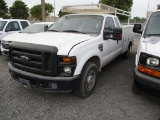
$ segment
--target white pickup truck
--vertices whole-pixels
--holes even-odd
[[[1,43],[2,38],[6,36],[14,33],[18,33],[19,32],[31,24],[30,23],[28,20],[18,19],[0,19],[0,45]],[[0,49],[0,55],[1,53],[1,47]]]
[[[130,50],[133,44],[133,37],[132,26],[128,25],[121,27],[120,23],[117,17],[112,15],[106,14],[100,14],[96,15],[90,14],[75,14],[73,15],[67,15],[61,18],[44,33],[32,34],[28,34],[22,35],[17,38],[16,42],[12,42],[10,46],[10,63],[8,64],[10,72],[14,80],[15,80],[30,88],[35,88],[46,91],[73,91],[81,97],[88,97],[93,91],[95,86],[98,73],[106,65],[118,56],[121,55],[126,58],[129,57]]]
[[[4,56],[5,55],[9,56],[9,44],[13,41],[15,40],[13,39],[17,40],[17,38],[19,35],[20,34],[33,34],[38,33],[45,32],[48,28],[49,27],[53,24],[55,23],[53,22],[37,22],[39,23],[34,23],[26,27],[25,29],[21,30],[21,32],[18,32],[14,34],[8,35],[7,36],[2,38],[1,45],[1,52]],[[10,41],[7,41],[8,40]]]
[[[134,32],[139,33],[142,35],[140,40],[137,52],[135,61],[136,65],[134,73],[134,80],[133,85],[132,87],[134,92],[137,92],[137,88],[145,88],[141,86],[147,86],[148,89],[149,87],[151,88],[160,90],[160,50],[159,52],[160,44],[160,10],[156,10],[158,11],[153,12],[150,16],[143,31],[141,29],[141,25],[139,24],[135,24],[133,30]]]

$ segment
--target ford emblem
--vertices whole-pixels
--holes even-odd
[[[20,60],[25,63],[28,63],[29,62],[29,58],[26,56],[20,56]]]

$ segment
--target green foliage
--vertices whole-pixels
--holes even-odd
[[[30,9],[30,13],[32,16],[34,18],[41,21],[42,19],[42,13],[41,4],[39,4],[34,6]],[[50,13],[52,13],[54,9],[52,5],[53,4],[45,3],[45,15],[46,17],[50,15]]]
[[[114,7],[127,11],[129,11],[130,13],[131,9],[131,8],[133,4],[133,0],[102,0],[99,2],[113,7]],[[123,15],[118,15],[119,19],[121,20],[125,20],[129,17],[121,16]]]
[[[60,9],[58,16],[61,17],[68,14],[72,14],[74,13],[62,12]]]
[[[133,20],[138,21],[142,20],[141,19],[140,17],[134,17]]]
[[[4,15],[3,18],[4,19],[10,19],[12,17],[8,15]]]
[[[5,18],[3,17],[7,14],[5,13],[8,13],[8,9],[7,5],[4,0],[0,0],[0,18]]]
[[[29,16],[29,12],[28,14],[29,9],[25,3],[20,0],[16,0],[13,4],[12,7],[9,8],[10,12],[12,17],[16,19],[27,19]]]
[[[141,23],[145,23],[146,19],[147,18],[142,17],[144,18],[141,18],[137,16],[132,19],[130,19],[130,21],[136,23],[136,22]]]

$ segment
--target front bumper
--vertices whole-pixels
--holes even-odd
[[[9,51],[8,50],[4,50],[4,49],[0,52],[4,55],[9,56]]]
[[[141,85],[145,85],[145,86],[159,90],[160,90],[160,79],[147,75],[140,72],[135,68],[134,73],[134,78],[135,82],[141,84]]]
[[[5,55],[9,56],[9,49],[5,49],[2,45],[1,43],[1,52],[4,56]],[[7,45],[9,45],[8,43]]]
[[[21,70],[16,68],[9,63],[8,66],[9,66],[9,70],[11,74],[13,79],[21,83],[25,86],[29,87],[30,88],[34,88],[39,89],[45,91],[61,91],[68,92],[73,90],[77,85],[79,78],[79,76],[67,77],[52,77],[39,75],[31,73],[24,71]]]

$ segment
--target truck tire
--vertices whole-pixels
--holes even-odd
[[[82,73],[80,77],[80,80],[78,86],[74,91],[74,93],[80,97],[85,98],[89,97],[93,92],[94,88],[95,88],[96,80],[98,72],[97,67],[93,62],[87,62],[84,67],[82,71]]]
[[[127,51],[122,54],[124,55],[122,55],[124,59],[125,59],[129,58],[131,49],[131,46],[129,44]]]

